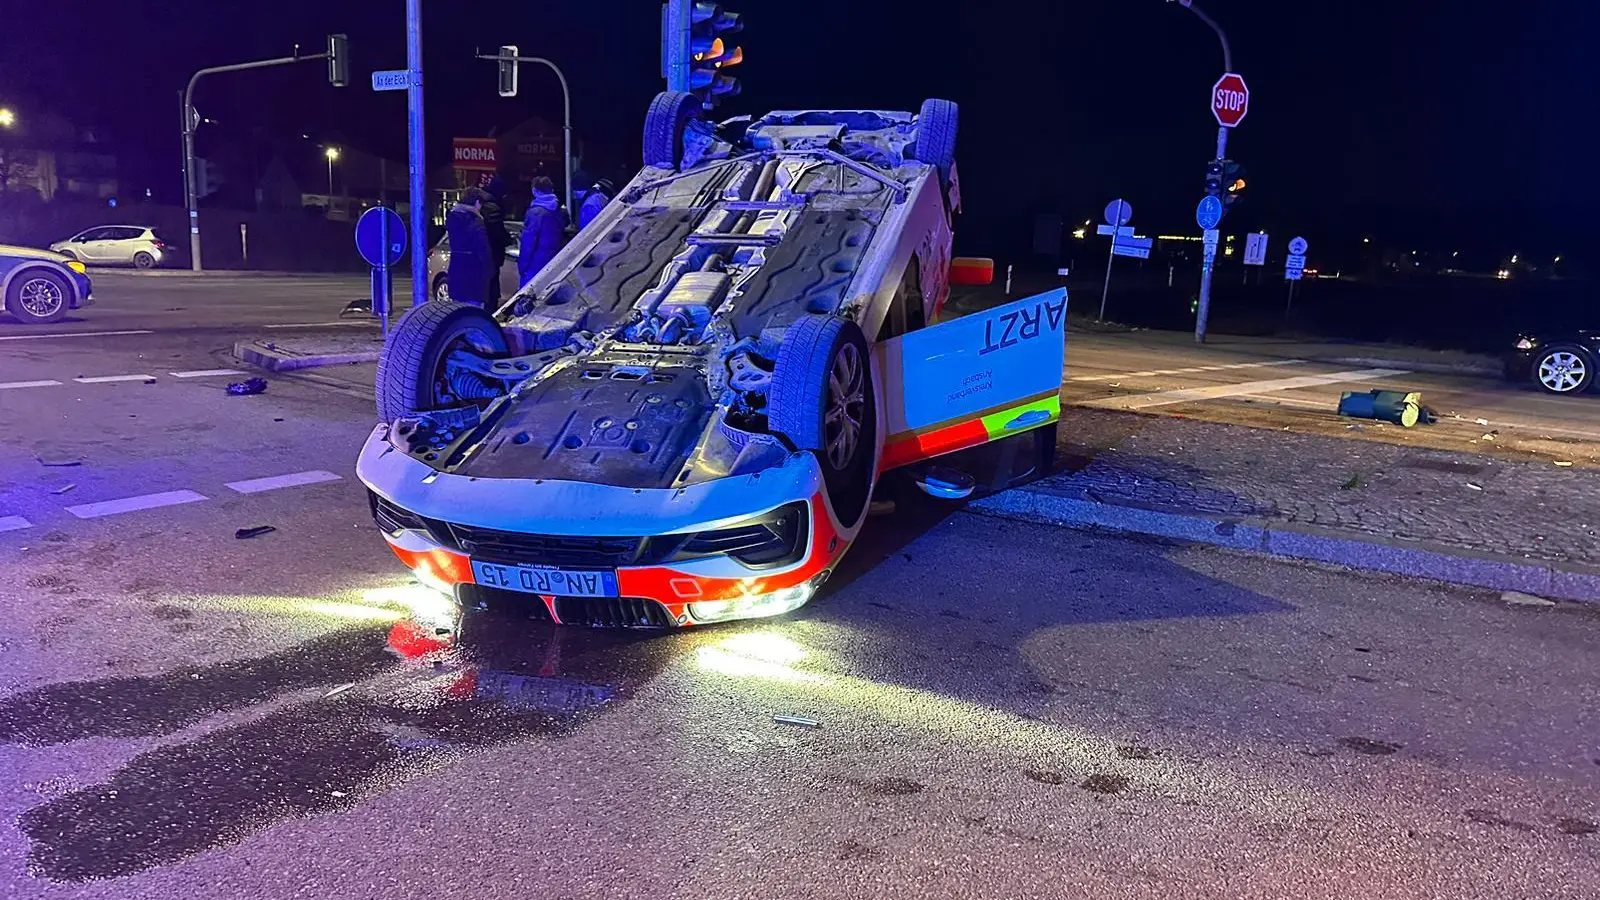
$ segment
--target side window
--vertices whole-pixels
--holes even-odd
[[[85,241],[92,241],[105,240],[110,237],[111,228],[105,227],[100,227],[86,231],[81,235],[81,239]]]
[[[879,333],[878,341],[886,340],[925,327],[924,300],[920,285],[920,261],[913,255],[906,268]]]
[[[143,234],[143,229],[132,227],[117,227],[110,229],[114,233],[111,238],[115,240],[131,240],[141,238]]]

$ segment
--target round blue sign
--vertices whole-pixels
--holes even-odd
[[[1221,199],[1212,195],[1206,195],[1200,201],[1196,210],[1196,221],[1200,228],[1209,230],[1217,227],[1223,215],[1223,205]]]
[[[1114,226],[1126,226],[1131,219],[1133,210],[1131,204],[1121,199],[1117,199],[1110,202],[1104,210],[1104,221]]]
[[[355,231],[356,246],[363,259],[370,265],[377,267],[393,266],[403,257],[407,242],[407,235],[404,222],[396,212],[386,207],[374,207],[364,212],[358,220]]]

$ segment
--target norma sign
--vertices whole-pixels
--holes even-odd
[[[1235,73],[1226,73],[1214,85],[1211,100],[1211,109],[1216,119],[1221,126],[1230,128],[1238,125],[1248,112],[1249,94],[1248,89],[1242,77]]]
[[[453,139],[453,165],[455,169],[490,171],[498,171],[498,141],[493,138],[464,138],[458,137]]]

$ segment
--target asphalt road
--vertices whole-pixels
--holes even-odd
[[[1600,882],[1600,615],[1590,608],[1510,605],[1495,596],[1003,521],[927,505],[875,521],[844,572],[807,610],[780,620],[644,638],[474,617],[461,625],[459,650],[402,662],[385,644],[416,598],[373,528],[351,465],[373,413],[359,392],[283,377],[257,397],[227,397],[224,350],[237,335],[215,317],[203,329],[164,308],[122,320],[138,333],[0,343],[0,385],[54,380],[54,385],[0,389],[0,524],[0,599],[11,627],[0,633],[0,896],[36,898],[403,897],[1595,897]],[[266,314],[247,286],[229,286],[229,300],[257,308],[249,325],[310,323],[311,299]],[[107,283],[101,303],[72,328],[95,327],[117,294]],[[242,540],[234,531],[265,524],[276,531]],[[75,381],[115,374],[151,375],[134,381]],[[777,715],[813,720],[817,728],[776,723]]]

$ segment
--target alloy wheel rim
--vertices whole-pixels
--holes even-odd
[[[58,286],[49,279],[38,277],[25,282],[21,287],[19,294],[19,301],[22,307],[32,315],[42,317],[53,315],[61,309],[64,303],[64,295]]]
[[[1540,362],[1538,375],[1540,382],[1552,391],[1561,392],[1569,392],[1576,389],[1583,381],[1587,373],[1587,364],[1575,354],[1567,351],[1559,351],[1547,355]]]
[[[829,462],[836,471],[845,469],[855,455],[860,438],[864,408],[865,379],[860,350],[853,344],[845,344],[835,358],[829,374],[828,405],[824,421],[824,443]]]

